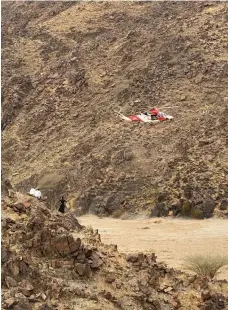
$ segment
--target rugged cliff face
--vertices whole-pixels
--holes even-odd
[[[4,174],[16,188],[27,192],[32,186],[39,186],[52,205],[61,194],[67,195],[70,205],[80,213],[91,212],[117,215],[144,211],[153,214],[166,214],[169,207],[185,214],[198,217],[211,216],[215,207],[228,198],[226,173],[227,169],[227,120],[228,116],[227,71],[227,3],[188,2],[184,3],[154,2],[103,2],[99,3],[65,2],[2,2],[2,157]],[[174,115],[174,122],[155,125],[126,123],[115,116],[114,109],[131,115],[154,105]]]
[[[146,255],[141,253],[125,255],[119,253],[116,245],[106,245],[101,242],[99,232],[82,226],[78,222],[73,213],[63,214],[51,211],[44,203],[28,196],[17,193],[11,192],[10,196],[3,196],[2,202],[2,309],[23,310],[37,309],[42,310],[51,310],[84,309],[99,310],[103,309],[112,310],[117,309],[134,310],[157,310],[190,309],[201,310],[212,309],[217,310],[226,309],[228,304],[227,283],[223,282],[210,281],[206,278],[191,276],[176,270],[156,261],[156,257],[153,253]]]

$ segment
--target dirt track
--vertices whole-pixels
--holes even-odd
[[[166,262],[170,266],[183,269],[184,258],[190,254],[211,253],[228,254],[228,226],[226,220],[213,219],[203,220],[177,219],[172,219],[168,218],[164,219],[136,220],[125,220],[106,218],[100,218],[93,216],[84,216],[79,218],[80,223],[87,226],[90,225],[95,229],[99,229],[103,243],[113,243],[118,245],[119,251],[127,253],[132,252],[141,251],[145,253],[154,251],[159,260]]]

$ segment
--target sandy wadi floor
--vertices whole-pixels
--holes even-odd
[[[183,219],[170,219],[172,218],[158,219],[160,218],[145,220],[124,220],[108,218],[100,218],[89,215],[78,218],[80,223],[87,226],[91,225],[94,229],[98,229],[103,242],[117,244],[119,251],[127,253],[134,252],[155,252],[159,260],[163,261],[172,267],[184,269],[184,260],[187,255],[196,254],[209,253],[228,254],[228,224],[226,220],[214,219],[201,220]]]

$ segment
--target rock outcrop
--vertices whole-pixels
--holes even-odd
[[[2,229],[2,308],[18,310],[27,309],[70,309],[74,306],[78,309],[119,309],[156,310],[190,309],[189,304],[199,310],[212,309],[226,309],[228,302],[224,283],[215,281],[186,274],[168,267],[162,263],[157,262],[155,254],[132,253],[128,255],[120,254],[116,246],[103,244],[100,238],[99,231],[81,226],[72,213],[62,214],[52,211],[42,202],[28,196],[14,193],[13,198],[3,198]],[[14,208],[19,205],[25,208]],[[189,290],[193,293],[188,295]]]

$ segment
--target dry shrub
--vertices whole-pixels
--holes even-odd
[[[195,272],[199,275],[202,276],[206,276],[212,278],[214,277],[219,268],[220,268],[228,264],[228,256],[216,255],[203,255],[199,254],[197,255],[193,255],[186,258],[186,267],[190,270]]]

